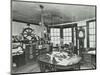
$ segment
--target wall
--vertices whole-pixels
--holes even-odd
[[[20,35],[18,34],[22,33],[23,28],[25,28],[27,24],[25,23],[17,22],[13,21],[12,24],[12,35]],[[87,20],[83,20],[85,21],[74,22],[77,23],[78,27],[83,26],[83,27],[85,30],[85,36],[84,43],[84,47],[87,48],[87,32],[86,25],[86,21],[89,21]],[[43,32],[43,30],[40,26],[31,24],[31,28],[34,29],[36,34],[41,37],[41,35],[42,37],[41,32]]]
[[[19,22],[12,21],[12,35],[20,35],[18,34],[22,33],[22,31],[26,26],[28,24]],[[37,35],[41,37],[41,32],[43,32],[43,28],[39,27],[41,26],[31,24],[30,28],[31,26],[32,30],[33,28],[36,34]]]

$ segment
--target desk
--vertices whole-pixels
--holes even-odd
[[[46,72],[47,68],[50,72],[57,71],[62,71],[75,70],[79,70],[80,68],[80,63],[79,65],[80,61],[74,64],[70,65],[61,65],[54,61],[52,62],[50,61],[50,57],[45,54],[42,55],[38,56],[38,60],[40,67],[41,72]]]
[[[25,54],[24,53],[19,55],[14,55],[12,58],[12,64],[15,63],[16,65],[16,67],[21,67],[19,66],[25,65]]]
[[[23,51],[19,49],[15,48],[16,49],[12,49],[12,64],[15,63],[17,68],[18,67],[19,67],[25,64],[25,56],[24,51]]]
[[[95,69],[96,67],[96,55],[95,51],[86,51],[88,52],[84,52],[83,55],[83,59],[84,61],[92,66],[92,69]]]

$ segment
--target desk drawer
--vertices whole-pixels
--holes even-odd
[[[91,55],[87,54],[84,54],[83,58],[85,62],[91,63]]]

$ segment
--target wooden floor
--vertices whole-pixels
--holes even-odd
[[[14,68],[12,69],[12,73],[27,73],[34,72],[32,73],[36,72],[34,73],[39,72],[40,72],[40,68],[38,63],[34,61],[32,61],[32,62],[18,68]],[[92,66],[88,63],[83,63],[80,67],[80,69],[92,69],[94,67]]]
[[[40,68],[38,63],[34,61],[30,62],[32,63],[27,63],[27,64],[18,68],[12,68],[12,73],[25,73],[36,72],[40,72]]]

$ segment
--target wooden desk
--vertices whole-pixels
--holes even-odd
[[[19,66],[25,65],[25,54],[24,53],[19,55],[14,55],[12,58],[13,62],[12,60],[12,64],[15,63],[16,65],[16,67],[21,67]]]
[[[45,54],[41,55],[38,57],[38,60],[40,67],[41,72],[46,72],[48,69],[50,72],[57,71],[62,71],[75,70],[79,70],[80,69],[80,65],[79,62],[75,64],[71,65],[59,65],[55,62],[51,62],[50,59],[50,57]]]
[[[95,51],[87,51],[89,52],[84,52],[83,55],[83,61],[84,61],[92,66],[91,70],[92,69],[95,69],[96,67],[96,55]]]

